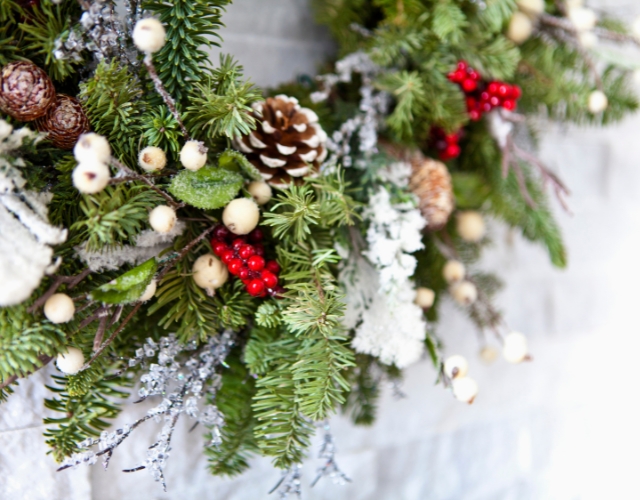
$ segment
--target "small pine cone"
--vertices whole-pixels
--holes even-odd
[[[286,187],[293,180],[316,174],[327,155],[325,144],[327,136],[319,124],[317,116],[312,110],[300,107],[296,98],[280,95],[273,98],[267,98],[265,102],[255,103],[253,115],[258,123],[257,129],[248,135],[234,140],[234,146],[246,155],[248,159],[260,172],[265,181],[276,187]]]
[[[89,121],[79,101],[72,97],[62,94],[58,94],[54,105],[50,107],[46,114],[36,121],[36,126],[39,131],[47,133],[47,137],[53,144],[56,147],[69,150],[73,148],[77,141],[80,135],[89,131]]]
[[[0,73],[0,110],[20,121],[31,121],[43,116],[55,100],[56,92],[53,84],[44,70],[30,62],[23,61],[10,63],[3,67]]]
[[[432,231],[440,229],[445,226],[454,208],[454,199],[451,178],[446,166],[439,161],[416,154],[411,157],[412,173],[409,185],[410,189],[419,199],[419,207],[428,224],[427,229]]]

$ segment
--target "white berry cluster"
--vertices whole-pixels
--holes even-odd
[[[516,2],[518,9],[513,15],[509,23],[507,34],[508,38],[517,44],[521,44],[531,37],[534,30],[536,20],[540,15],[544,13],[544,0],[518,0]]]
[[[474,303],[477,299],[478,294],[476,286],[470,281],[465,279],[466,273],[466,268],[462,262],[455,260],[448,260],[443,269],[443,276],[449,285],[449,290],[451,295],[455,301],[464,306],[468,306]]]
[[[73,171],[72,178],[74,186],[82,193],[87,194],[94,194],[103,190],[109,183],[111,177],[108,164],[111,158],[111,149],[109,144],[105,137],[94,133],[88,133],[80,136],[74,148],[74,155],[78,163],[77,167]]]
[[[467,376],[469,367],[466,358],[460,355],[454,355],[447,358],[444,363],[443,368],[444,373],[450,382],[453,395],[457,399],[462,402],[472,404],[478,392],[478,385],[475,380]]]

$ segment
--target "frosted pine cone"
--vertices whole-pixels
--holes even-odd
[[[61,149],[72,149],[76,143],[80,135],[89,131],[89,121],[79,101],[72,97],[58,93],[55,104],[51,106],[44,116],[40,118],[36,121],[36,126],[39,131],[47,133],[47,138],[57,147]]]
[[[56,93],[53,85],[46,72],[31,62],[22,61],[10,63],[3,67],[0,73],[0,110],[20,121],[31,121],[41,117],[54,102]]]
[[[246,155],[248,159],[260,172],[265,181],[276,187],[286,187],[293,180],[315,174],[327,155],[325,144],[327,137],[318,122],[318,117],[312,110],[300,107],[296,98],[280,95],[255,104],[253,114],[258,124],[257,129],[250,134],[234,140],[234,146]]]
[[[411,157],[412,171],[409,186],[411,190],[419,199],[419,207],[428,224],[427,228],[432,231],[440,229],[445,226],[454,208],[454,199],[450,174],[444,164],[431,158],[425,158],[420,153]]]

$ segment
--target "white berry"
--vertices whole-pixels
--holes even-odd
[[[608,106],[608,98],[601,90],[597,90],[592,92],[589,96],[588,104],[588,108],[591,113],[596,114],[600,113],[606,110]]]
[[[79,164],[84,162],[91,163],[99,162],[102,163],[109,163],[111,156],[111,148],[106,138],[96,133],[87,133],[81,135],[74,146],[74,156]]]
[[[225,226],[233,233],[237,235],[245,235],[252,231],[257,226],[259,219],[259,209],[257,205],[252,199],[246,198],[239,198],[231,201],[225,208],[222,215],[222,219]]]
[[[133,31],[133,39],[134,43],[139,50],[145,53],[154,53],[160,50],[165,45],[166,39],[166,33],[162,24],[159,20],[152,18],[139,20],[136,24]]]
[[[453,285],[451,289],[451,293],[455,301],[464,306],[468,306],[474,303],[477,299],[477,290],[476,286],[472,283],[468,281],[463,281]]]
[[[468,364],[467,359],[460,355],[454,355],[447,358],[444,363],[444,371],[447,376],[451,379],[461,378],[466,376],[468,372]]]
[[[513,14],[508,26],[507,37],[515,43],[520,44],[524,43],[528,39],[529,39],[533,32],[533,22],[525,13],[517,11]]]
[[[503,346],[503,356],[509,363],[518,364],[525,360],[528,356],[528,345],[527,338],[522,333],[516,332],[511,332],[504,337]]]
[[[167,158],[165,152],[160,148],[153,146],[148,146],[140,151],[138,158],[139,165],[144,171],[151,172],[161,170],[167,165]]]
[[[499,355],[499,351],[495,348],[491,346],[484,346],[480,351],[480,357],[483,362],[487,364],[491,364],[496,361]]]
[[[423,309],[428,309],[432,307],[434,303],[435,299],[435,292],[431,289],[424,287],[418,287],[416,290],[416,296],[414,301],[416,305],[417,305]]]
[[[454,283],[460,281],[465,278],[466,270],[464,265],[462,262],[455,260],[448,260],[443,268],[443,277],[447,283]]]
[[[576,7],[568,9],[568,18],[573,24],[577,31],[588,31],[593,29],[597,22],[597,15],[593,10],[582,7]]]
[[[479,242],[486,235],[486,226],[483,217],[479,212],[473,211],[465,211],[457,214],[457,232],[462,239],[468,242]]]
[[[206,290],[209,295],[213,295],[215,290],[223,285],[228,279],[229,274],[227,267],[212,253],[200,256],[194,263],[192,269],[193,276],[194,281],[197,286]]]
[[[67,322],[74,318],[75,310],[75,306],[72,299],[67,294],[61,293],[56,293],[47,299],[44,305],[44,313],[47,319],[53,323],[59,324]]]
[[[455,398],[462,402],[472,404],[478,393],[478,385],[476,381],[468,377],[460,377],[462,378],[457,378],[452,381],[452,390]]]
[[[543,13],[545,9],[544,0],[517,0],[517,5],[519,9],[528,14],[533,15],[538,15]]]
[[[145,302],[149,300],[154,297],[155,294],[157,289],[157,285],[156,280],[152,280],[147,286],[144,292],[140,298],[138,300],[141,302]]]
[[[78,373],[84,364],[84,356],[81,350],[74,347],[68,347],[66,352],[58,354],[56,361],[57,366],[60,371],[68,375],[72,375]]]
[[[578,32],[578,37],[580,42],[585,48],[590,49],[596,46],[598,42],[598,38],[596,34],[591,31]]]
[[[640,41],[640,17],[637,17],[634,21],[631,26],[631,31],[636,40]]]
[[[73,170],[72,177],[73,184],[81,193],[88,194],[94,194],[103,190],[108,184],[111,177],[109,168],[106,164],[98,162],[86,162],[80,164]]]
[[[584,4],[584,0],[565,0],[567,10],[568,9],[570,9],[578,7],[582,7]]]
[[[149,222],[154,231],[162,234],[170,232],[174,227],[177,221],[177,216],[175,210],[166,205],[159,205],[152,210],[149,215]]]
[[[184,168],[194,171],[198,170],[206,164],[207,158],[207,149],[202,142],[190,140],[185,143],[180,153],[180,161]]]
[[[258,205],[263,205],[270,201],[272,197],[272,190],[270,186],[266,182],[260,181],[252,181],[248,186],[248,191],[251,195]]]

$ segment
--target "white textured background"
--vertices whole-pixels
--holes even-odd
[[[608,130],[550,129],[541,156],[558,171],[572,189],[574,217],[558,213],[570,251],[570,268],[564,272],[553,271],[543,250],[524,243],[521,239],[494,226],[495,249],[488,253],[483,267],[498,271],[508,285],[500,300],[510,326],[528,334],[536,362],[514,367],[501,361],[487,368],[475,356],[478,347],[474,328],[451,308],[446,308],[438,331],[447,344],[449,353],[459,352],[471,359],[471,374],[480,382],[481,394],[471,407],[456,402],[440,387],[433,387],[434,370],[425,362],[408,369],[404,390],[409,398],[398,401],[386,389],[376,425],[369,429],[355,428],[339,417],[332,422],[339,451],[338,462],[354,481],[343,487],[322,481],[311,491],[308,486],[320,461],[311,457],[304,467],[305,498],[341,500],[599,500],[640,498],[638,448],[640,443],[637,369],[640,335],[638,325],[640,264],[637,257],[640,240],[640,115]],[[265,460],[254,460],[252,470],[235,480],[216,479],[207,474],[198,433],[186,435],[186,422],[175,436],[173,453],[166,472],[170,491],[164,495],[147,473],[123,474],[118,470],[142,460],[154,426],[136,431],[137,436],[116,453],[108,473],[97,466],[57,474],[41,435],[45,373],[20,384],[19,392],[0,408],[0,498],[4,500],[120,500],[173,499],[254,500],[270,498],[267,493],[280,476]],[[314,26],[306,0],[236,0],[225,18],[224,50],[237,56],[257,83],[268,85],[294,77],[297,73],[311,73],[331,48],[324,31]],[[626,14],[640,11],[630,0],[600,0],[599,4]],[[134,420],[141,409],[129,407],[119,422]]]

